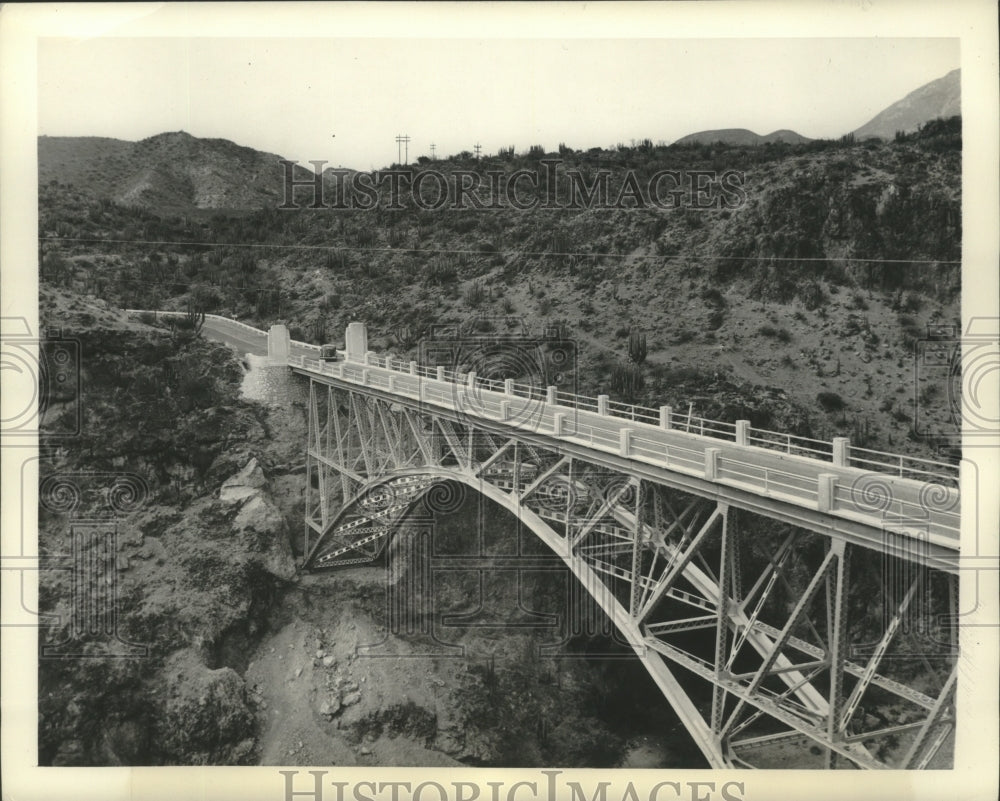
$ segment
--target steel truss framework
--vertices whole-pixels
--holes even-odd
[[[948,763],[946,744],[953,734],[957,649],[955,626],[945,627],[944,642],[929,650],[900,648],[900,633],[911,624],[911,608],[936,587],[957,603],[957,577],[753,515],[725,503],[592,463],[542,445],[518,431],[487,430],[478,420],[449,418],[433,407],[399,404],[377,394],[310,379],[306,493],[306,570],[370,563],[379,557],[402,518],[432,488],[452,481],[467,485],[513,513],[561,558],[634,649],[712,767],[927,768],[938,755]],[[863,574],[875,564],[890,565],[883,575],[883,615],[872,621],[871,604],[851,593],[852,574]],[[763,537],[761,523],[774,523]]]

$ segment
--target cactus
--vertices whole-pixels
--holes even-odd
[[[192,304],[188,304],[187,310],[184,317],[187,322],[187,326],[191,329],[195,335],[199,334],[205,321],[205,312],[197,309]]]
[[[636,365],[641,365],[645,360],[647,353],[646,335],[643,333],[633,332],[629,334],[628,345],[628,349],[629,359]]]
[[[636,400],[645,387],[645,380],[641,367],[636,364],[628,364],[624,365],[618,365],[613,369],[611,377],[611,387],[614,392],[629,401]]]

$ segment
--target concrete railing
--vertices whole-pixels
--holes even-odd
[[[656,409],[611,401],[604,395],[595,398],[558,391],[555,387],[542,388],[509,380],[492,380],[439,367],[428,367],[367,352],[364,364],[376,367],[464,385],[475,391],[500,391],[512,396],[535,400],[541,400],[581,411],[594,411],[604,416],[630,421],[636,424],[683,432],[739,444],[828,462],[837,465],[852,465],[862,469],[920,481],[933,481],[957,487],[959,475],[958,465],[918,457],[875,451],[851,446],[847,438],[837,438],[827,441],[752,427],[747,420],[728,422],[675,413],[671,406],[662,406]]]

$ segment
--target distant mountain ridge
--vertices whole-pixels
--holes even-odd
[[[946,118],[961,114],[961,69],[955,69],[944,76],[920,87],[885,109],[853,132],[857,140],[875,137],[885,140],[891,140],[897,131],[908,133],[915,131],[920,125],[938,117]]]
[[[52,181],[69,184],[96,197],[105,197],[127,206],[142,206],[163,213],[187,214],[199,211],[226,210],[246,211],[278,206],[283,202],[285,170],[278,155],[258,151],[224,139],[201,139],[182,131],[159,134],[137,142],[98,137],[38,137],[39,183],[44,186]],[[891,141],[898,130],[909,134],[932,119],[961,114],[960,70],[956,69],[904,96],[852,133],[858,141],[872,137]],[[719,143],[740,148],[782,142],[794,146],[815,141],[790,129],[779,129],[763,136],[743,127],[699,131],[675,140],[674,145],[712,144]],[[296,181],[308,181],[313,175],[307,166],[296,167]],[[332,184],[332,168],[328,166],[326,180]]]
[[[947,118],[961,114],[961,70],[957,69],[916,89],[882,111],[865,124],[852,132],[856,139],[878,138],[884,140],[891,140],[897,132],[912,133],[925,123],[936,118]],[[685,136],[673,142],[680,145],[720,143],[737,146],[751,146],[782,141],[791,144],[813,141],[791,130],[782,129],[763,136],[743,127],[700,131]]]
[[[789,144],[794,144],[811,141],[808,137],[803,136],[794,131],[786,129],[781,129],[763,136],[744,128],[734,128],[732,129],[713,129],[690,134],[675,141],[674,144],[684,145],[691,144],[712,144],[719,142],[729,145],[744,146],[750,146],[783,141]]]

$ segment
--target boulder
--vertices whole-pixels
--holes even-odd
[[[341,704],[340,699],[336,696],[331,696],[328,700],[324,701],[320,708],[320,713],[329,719],[335,716],[341,709]]]
[[[260,493],[266,482],[263,472],[255,456],[246,465],[242,470],[225,481],[220,490],[220,500],[229,502],[242,500]]]
[[[250,553],[259,554],[259,561],[267,572],[281,579],[288,580],[295,576],[296,569],[283,515],[266,495],[257,490],[257,494],[245,502],[231,522],[232,532],[241,538]]]

